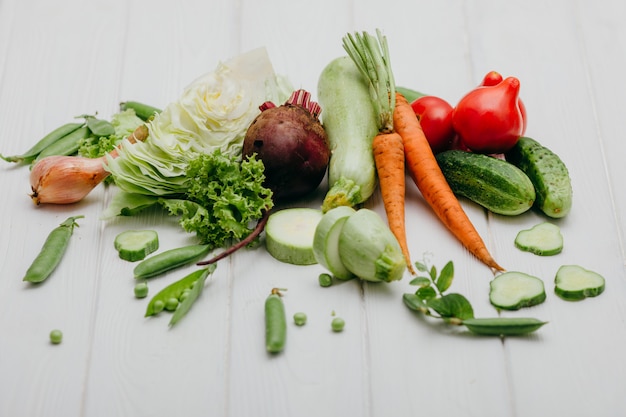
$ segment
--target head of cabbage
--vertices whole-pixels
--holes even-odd
[[[240,159],[244,136],[251,123],[260,112],[259,106],[266,101],[285,102],[293,90],[289,81],[275,73],[265,48],[259,48],[238,56],[226,62],[220,63],[215,70],[200,77],[188,86],[178,100],[171,103],[148,124],[149,134],[145,141],[134,143],[124,140],[119,149],[117,158],[107,157],[105,167],[112,175],[117,186],[125,192],[161,196],[183,194],[187,188],[185,174],[189,161],[201,153],[212,153],[218,149],[225,155]]]

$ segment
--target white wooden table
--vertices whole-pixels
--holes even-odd
[[[402,304],[402,293],[414,291],[407,279],[384,286],[351,281],[324,289],[316,282],[321,266],[297,267],[277,262],[261,248],[239,252],[221,263],[186,319],[170,330],[165,317],[143,318],[146,301],[133,298],[132,264],[119,260],[112,244],[117,233],[130,228],[153,228],[160,233],[162,251],[194,241],[171,218],[157,211],[104,223],[99,218],[113,191],[100,186],[78,205],[34,207],[29,198],[28,168],[2,162],[0,169],[0,260],[0,417],[198,416],[475,416],[488,417],[586,416],[607,417],[626,415],[626,290],[625,251],[626,219],[624,115],[626,108],[626,3],[618,0],[436,1],[258,1],[70,0],[59,1],[5,0],[0,1],[0,152],[6,155],[23,151],[50,130],[81,114],[97,112],[106,118],[117,111],[119,101],[136,100],[164,108],[192,79],[214,69],[218,62],[259,46],[266,46],[277,72],[288,76],[294,85],[315,92],[319,73],[330,60],[342,54],[341,38],[346,32],[380,29],[388,36],[396,82],[455,102],[491,70],[519,77],[529,117],[528,133],[559,154],[570,170],[575,198],[571,214],[558,222],[566,242],[562,254],[540,258],[512,246],[516,232],[546,219],[534,211],[513,218],[491,215],[469,202],[463,204],[497,259],[507,269],[524,271],[544,279],[548,295],[545,303],[524,311],[501,315],[538,317],[550,323],[532,335],[504,339],[475,336],[414,314]],[[488,287],[492,274],[456,242],[425,205],[415,187],[409,186],[407,216],[410,249],[416,261],[427,255],[438,268],[453,259],[457,273],[452,289],[470,298],[477,316],[490,317],[500,314],[488,302]],[[64,261],[44,285],[32,286],[20,280],[49,232],[69,215],[84,214]],[[264,350],[263,301],[272,287],[288,287],[285,302],[288,314],[304,310],[310,319],[305,327],[289,325],[286,351],[273,357]],[[578,264],[603,274],[607,282],[605,294],[572,304],[553,295],[555,269],[564,264]],[[184,274],[183,269],[149,281],[151,295]],[[329,329],[333,311],[347,321],[344,332],[336,334]],[[52,346],[47,335],[52,328],[63,329],[64,343]],[[323,190],[300,205],[318,207]],[[366,205],[383,213],[378,193]]]

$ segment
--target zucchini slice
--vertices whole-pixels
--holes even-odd
[[[114,240],[114,247],[119,252],[119,258],[132,262],[143,260],[145,257],[154,252],[159,248],[159,243],[157,231],[152,230],[128,230],[118,234]]]
[[[605,281],[604,277],[597,273],[586,269],[577,265],[562,265],[556,273],[555,282],[555,293],[564,300],[571,301],[576,301],[584,299],[588,297],[594,297],[599,295],[605,290]]]
[[[282,262],[297,265],[309,265],[317,263],[313,249],[313,241],[316,228],[322,217],[322,211],[317,209],[307,208],[288,208],[276,212],[270,215],[265,229],[266,237],[265,242],[267,251],[276,259]]]
[[[499,275],[490,282],[490,292],[489,296],[491,304],[498,308],[508,310],[518,310],[524,307],[530,307],[542,303],[546,298],[545,288],[542,280],[536,277],[521,272],[509,271]]]
[[[317,227],[315,232],[313,245],[314,255],[318,263],[329,271],[337,278],[342,280],[353,278],[354,274],[347,269],[341,260],[339,253],[339,238],[343,225],[347,219],[356,212],[353,208],[346,206],[340,206],[331,209],[324,214]]]
[[[563,238],[558,226],[548,222],[544,222],[534,226],[529,229],[520,231],[517,235],[514,242],[516,247],[524,251],[530,252],[542,256],[550,256],[555,255],[561,252],[563,248]]]

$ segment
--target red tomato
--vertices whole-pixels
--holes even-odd
[[[453,113],[453,123],[454,129],[458,134],[462,143],[475,152],[488,154],[505,152],[513,147],[523,132],[524,122],[518,103],[520,84],[519,80],[513,77],[509,77],[494,86],[480,86],[471,91],[460,100]]]
[[[411,103],[412,108],[419,120],[425,135],[434,153],[440,152],[449,148],[455,136],[455,132],[452,123],[452,118],[453,108],[447,101],[435,96],[422,96]]]
[[[480,85],[483,86],[494,86],[498,84],[503,81],[503,76],[496,71],[491,71],[486,74],[482,81]],[[518,102],[519,110],[521,111],[524,122],[522,133],[522,135],[525,133],[527,122],[526,108],[521,98],[518,98]]]

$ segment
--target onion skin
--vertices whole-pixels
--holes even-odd
[[[312,113],[306,107],[288,103],[277,107],[273,106],[262,107],[262,111],[252,123],[245,135],[242,152],[244,157],[256,154],[258,159],[262,160],[265,166],[265,186],[273,191],[274,199],[278,201],[293,200],[304,196],[315,190],[321,182],[326,172],[331,154],[327,135],[317,116],[319,112]]]
[[[104,158],[86,158],[74,156],[50,156],[42,159],[35,164],[30,173],[30,183],[32,191],[31,198],[36,205],[45,204],[68,204],[75,203],[81,200],[110,174],[104,168]]]

